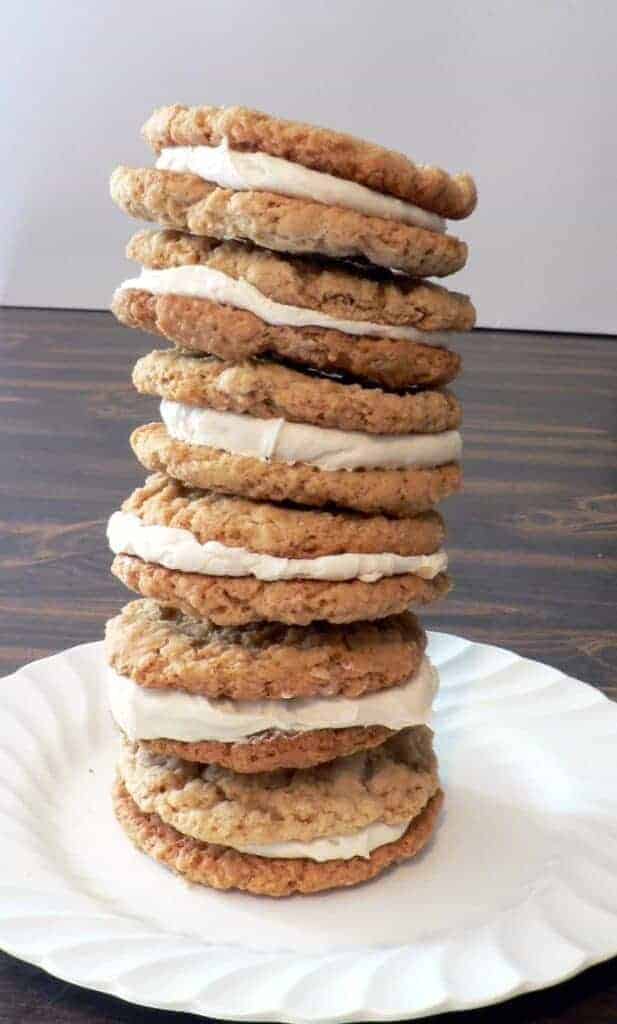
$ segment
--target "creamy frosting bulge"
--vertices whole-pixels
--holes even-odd
[[[347,860],[357,856],[367,859],[375,848],[397,841],[406,832],[412,821],[390,826],[382,822],[375,822],[350,835],[322,838],[310,841],[291,841],[267,844],[250,844],[233,846],[239,852],[272,858],[306,858],[320,862],[341,859]]]
[[[142,268],[140,276],[123,282],[119,290],[141,289],[157,295],[180,295],[208,300],[251,312],[265,322],[274,326],[308,327],[313,326],[336,330],[352,335],[399,339],[414,341],[427,345],[445,345],[447,340],[443,333],[420,331],[410,326],[381,324],[360,320],[336,318],[318,310],[279,303],[269,298],[243,278],[236,279],[215,268],[204,265],[187,265],[160,269]]]
[[[351,209],[363,214],[394,220],[440,233],[446,232],[446,225],[444,219],[409,202],[371,189],[358,183],[344,179],[262,152],[245,152],[232,149],[226,137],[218,146],[179,146],[163,148],[156,162],[157,169],[194,174],[221,187],[236,190],[249,190],[266,191]]]
[[[108,673],[108,696],[112,715],[129,740],[164,739],[190,743],[208,741],[229,743],[248,740],[260,733],[274,730],[281,733],[299,733],[325,729],[336,729],[380,725],[395,731],[414,726],[430,725],[432,704],[439,684],[437,671],[425,656],[414,676],[402,685],[356,698],[335,697],[291,698],[276,700],[231,700],[171,689],[151,690],[109,668]]]
[[[250,551],[240,547],[229,547],[212,540],[202,545],[191,532],[185,529],[145,523],[140,517],[132,513],[117,511],[110,517],[107,532],[110,548],[115,553],[135,556],[147,562],[161,565],[171,570],[217,576],[243,577],[251,576],[264,581],[307,579],[336,581],[358,579],[364,582],[374,582],[382,577],[411,573],[426,579],[432,579],[447,568],[447,557],[443,549],[429,555],[403,556],[388,552],[371,554],[347,553],[304,559],[284,558]]]
[[[289,422],[280,418],[263,419],[246,414],[218,411],[163,399],[160,406],[161,416],[170,436],[187,444],[208,446],[234,454],[256,458],[260,460],[313,465],[324,471],[367,469],[428,468],[444,465],[460,458],[462,447],[461,434],[454,430],[433,434],[377,435]]]

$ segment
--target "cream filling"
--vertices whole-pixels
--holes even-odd
[[[350,209],[363,214],[397,221],[441,233],[447,230],[444,219],[409,202],[378,192],[358,183],[308,168],[293,162],[261,152],[245,152],[232,149],[226,137],[218,146],[179,146],[164,148],[156,162],[157,169],[194,174],[207,181],[228,189],[265,191]]]
[[[292,841],[264,844],[235,845],[234,850],[267,858],[306,858],[319,862],[341,859],[347,860],[357,856],[367,860],[372,851],[379,847],[398,840],[407,830],[411,821],[402,824],[388,825],[382,822],[373,823],[350,835],[326,837],[310,841]]]
[[[180,295],[207,300],[251,312],[265,322],[274,326],[308,327],[312,326],[336,330],[352,335],[399,339],[420,342],[427,345],[445,345],[445,336],[436,332],[422,332],[410,326],[380,324],[362,320],[337,318],[318,310],[279,303],[269,298],[243,278],[236,279],[215,268],[204,265],[185,265],[160,269],[143,268],[139,277],[125,280],[119,289],[141,289],[157,295]]]
[[[163,399],[160,408],[162,418],[170,437],[188,444],[206,446],[243,456],[292,464],[300,462],[327,471],[367,469],[430,468],[459,460],[462,444],[460,433],[454,430],[433,434],[379,435],[294,423],[279,419],[262,419],[248,415],[197,407]]]
[[[358,579],[364,582],[374,582],[382,577],[410,573],[426,579],[432,579],[447,568],[447,557],[443,549],[429,555],[403,556],[389,552],[372,554],[348,553],[304,559],[284,558],[250,551],[244,548],[229,547],[212,540],[202,545],[191,532],[186,529],[147,524],[138,515],[118,510],[111,515],[106,533],[113,553],[136,556],[144,561],[161,565],[168,569],[214,576],[244,577],[251,576],[264,581],[275,581],[297,579],[312,579],[334,581]]]
[[[326,729],[338,729],[379,725],[397,731],[411,726],[430,725],[432,703],[438,688],[438,673],[425,657],[417,672],[403,685],[355,698],[338,697],[292,698],[277,700],[232,700],[205,696],[172,689],[151,689],[139,685],[129,678],[108,669],[108,697],[113,718],[130,740],[164,739],[190,743],[208,741],[229,743],[249,740],[262,732],[300,733]]]

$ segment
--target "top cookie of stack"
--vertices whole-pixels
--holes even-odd
[[[139,359],[132,377],[138,391],[161,398],[161,422],[140,426],[130,439],[136,456],[152,475],[109,520],[114,573],[142,597],[108,625],[112,710],[132,744],[121,763],[115,809],[126,830],[140,847],[199,882],[273,894],[322,889],[359,881],[418,851],[433,829],[441,798],[428,727],[437,676],[425,655],[426,634],[407,610],[438,599],[449,591],[443,523],[434,506],[460,488],[460,406],[445,386],[460,372],[460,358],[446,346],[451,334],[473,327],[476,313],[467,297],[425,280],[461,269],[467,245],[446,231],[446,221],[471,214],[477,198],[473,181],[336,132],[275,118],[243,108],[173,106],[157,109],[142,131],[158,157],[155,169],[118,168],[111,177],[112,198],[128,214],[159,226],[133,235],[126,253],[143,267],[115,293],[112,309],[122,323],[163,337],[175,346]],[[294,807],[298,792],[318,808],[329,786],[343,802],[332,814],[294,822],[259,829],[252,813],[240,830],[220,831],[220,815],[213,803],[213,785],[248,807]],[[355,813],[364,798],[351,779],[364,779],[371,793],[368,817]],[[185,784],[194,810],[185,818],[175,813]]]

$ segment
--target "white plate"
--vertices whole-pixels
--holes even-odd
[[[398,1019],[483,1005],[556,982],[617,953],[617,709],[597,691],[554,670],[506,651],[444,634],[431,635],[430,654],[441,671],[442,685],[434,721],[447,800],[442,822],[431,845],[420,857],[359,888],[311,897],[272,900],[190,886],[133,849],[113,819],[109,796],[116,742],[104,701],[102,644],[87,644],[32,664],[3,681],[0,691],[0,946],[63,979],[141,1004],[228,1019],[315,1022]]]

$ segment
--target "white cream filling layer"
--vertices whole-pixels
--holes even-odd
[[[357,579],[372,583],[382,577],[410,573],[430,580],[447,568],[447,557],[443,549],[431,555],[403,556],[389,552],[372,554],[348,553],[305,559],[291,559],[253,552],[243,548],[228,547],[213,540],[202,545],[191,532],[186,529],[147,524],[137,515],[119,510],[110,517],[107,532],[110,548],[115,553],[135,556],[147,562],[162,565],[167,569],[216,576],[242,577],[251,576],[264,581],[275,581],[297,579],[310,579],[334,581]]]
[[[266,191],[351,209],[363,214],[397,221],[441,233],[447,230],[444,219],[409,202],[373,190],[361,184],[308,168],[284,159],[261,152],[244,152],[232,149],[226,138],[217,146],[179,146],[164,148],[156,162],[157,169],[194,174],[221,187],[236,190],[249,190]]]
[[[321,311],[279,303],[269,298],[243,278],[236,279],[217,269],[203,265],[186,265],[161,269],[142,268],[140,276],[123,282],[119,289],[141,289],[157,295],[180,295],[207,300],[251,312],[265,322],[274,326],[308,327],[313,326],[336,330],[352,335],[399,339],[420,342],[427,345],[445,345],[445,336],[436,332],[422,332],[413,327],[382,324],[359,320],[337,318]]]
[[[248,415],[197,407],[164,399],[160,407],[162,419],[170,436],[188,444],[208,446],[234,454],[292,464],[300,462],[327,471],[366,469],[427,468],[439,466],[460,459],[462,447],[461,434],[454,430],[434,434],[378,435],[288,422],[282,419],[262,419]]]
[[[291,841],[278,843],[237,845],[234,848],[241,852],[269,858],[306,858],[319,862],[341,859],[347,860],[357,856],[367,859],[372,851],[379,847],[398,840],[407,830],[411,821],[398,825],[388,825],[382,822],[376,822],[350,835],[326,837],[310,841]]]
[[[337,729],[380,725],[396,731],[413,726],[430,725],[432,704],[438,688],[438,674],[428,659],[424,658],[417,672],[403,685],[355,698],[336,697],[246,701],[215,698],[169,689],[154,690],[139,685],[129,678],[108,669],[108,694],[111,711],[116,722],[130,740],[165,739],[188,743],[210,741],[229,743],[248,740],[257,734],[274,730],[281,733],[299,733],[325,729]]]

